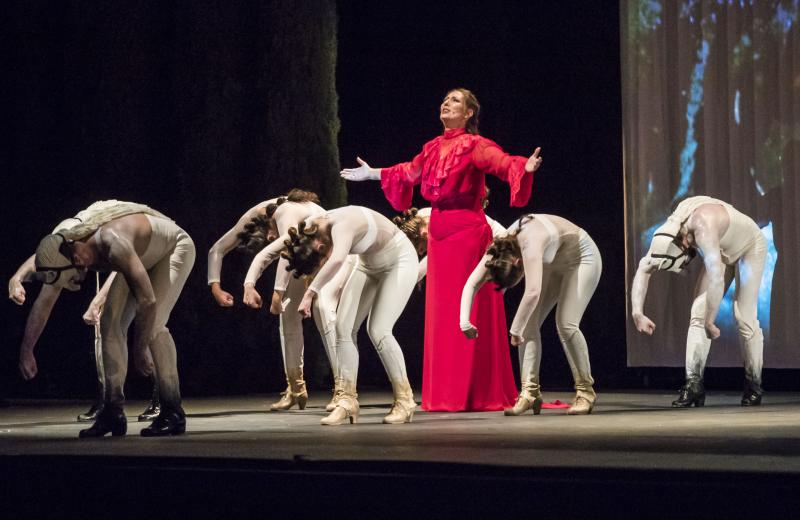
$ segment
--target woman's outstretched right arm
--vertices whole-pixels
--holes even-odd
[[[354,168],[346,168],[340,171],[340,176],[347,180],[354,181],[377,180],[381,180],[381,168],[371,168],[364,160],[357,156],[357,161],[360,167]]]
[[[398,211],[404,211],[411,206],[413,194],[413,188],[420,180],[424,158],[423,153],[419,153],[412,161],[385,168],[372,168],[358,156],[357,160],[360,166],[356,168],[345,169],[340,172],[341,176],[347,180],[355,181],[372,180],[381,180],[381,186],[388,201]]]

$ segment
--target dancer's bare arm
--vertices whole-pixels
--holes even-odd
[[[707,280],[705,318],[704,324],[707,337],[711,339],[719,338],[720,332],[714,323],[718,313],[720,304],[724,295],[725,279],[724,281],[725,267],[721,260],[720,237],[722,228],[729,224],[725,222],[721,222],[718,213],[714,211],[705,211],[701,209],[694,213],[687,224],[693,231],[695,243],[702,253]]]
[[[19,305],[25,304],[26,292],[24,288],[23,283],[31,273],[35,272],[35,255],[31,255],[18,269],[10,279],[8,284],[9,298],[15,303]]]
[[[103,285],[97,293],[90,304],[83,316],[84,322],[88,325],[94,325],[98,323],[111,286],[117,275],[117,272],[112,272],[107,278]]]
[[[20,347],[19,369],[21,374],[24,379],[29,380],[36,376],[38,369],[34,353],[35,346],[48,320],[52,310],[61,292],[61,288],[56,286],[43,284],[41,289],[32,307],[27,319],[22,343]]]

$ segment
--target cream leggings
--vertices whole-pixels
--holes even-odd
[[[761,388],[761,375],[763,363],[763,336],[757,316],[758,295],[766,257],[766,241],[759,231],[752,245],[734,265],[726,267],[724,287],[725,292],[735,276],[736,288],[734,298],[734,316],[737,323],[741,353],[744,361],[745,379],[758,392]],[[702,381],[711,342],[705,332],[706,291],[708,283],[706,272],[704,268],[695,290],[696,296],[692,304],[690,323],[687,335],[686,358],[686,382],[698,382]]]
[[[281,346],[286,374],[295,373],[302,373],[304,354],[304,339],[302,321],[302,317],[297,310],[306,290],[305,284],[303,280],[291,277],[286,287],[284,299],[289,298],[290,302],[280,317]],[[338,301],[335,299],[339,289],[331,284],[327,284],[315,300],[312,310],[315,323],[321,338],[335,378],[337,373],[336,355],[334,351],[336,344],[336,333],[335,326]]]
[[[152,355],[162,406],[166,409],[180,408],[180,394],[175,343],[166,325],[170,314],[187,279],[195,260],[195,246],[188,234],[176,226],[177,241],[173,249],[147,271],[153,288],[156,300],[156,315],[153,333],[149,346]],[[103,359],[106,383],[105,402],[121,406],[125,400],[123,389],[128,366],[127,331],[136,313],[137,304],[124,277],[119,274],[112,283],[101,320],[103,344]]]
[[[403,354],[399,345],[392,333],[393,327],[403,310],[416,284],[418,267],[417,254],[412,244],[403,233],[398,232],[382,251],[368,255],[360,255],[359,261],[345,286],[340,300],[336,328],[336,356],[338,360],[339,377],[348,391],[355,392],[359,360],[356,343],[358,329],[367,317],[367,332],[376,349],[394,389],[401,385],[409,386]]]
[[[540,300],[523,333],[523,343],[518,347],[521,376],[522,391],[532,397],[539,395],[540,391],[539,373],[541,357],[541,325],[557,302],[556,323],[559,337],[568,360],[575,383],[576,394],[594,402],[595,396],[586,341],[579,327],[582,316],[598,284],[602,269],[602,261],[600,253],[596,245],[589,235],[581,231],[579,243],[579,254],[575,254],[573,258],[556,258],[554,263],[544,267]]]

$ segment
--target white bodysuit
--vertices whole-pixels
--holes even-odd
[[[571,368],[577,393],[591,402],[595,401],[587,344],[579,327],[582,316],[598,284],[602,270],[602,259],[596,244],[585,231],[561,217],[537,214],[526,216],[514,223],[508,230],[509,234],[517,233],[525,272],[526,290],[509,332],[524,339],[518,349],[523,394],[532,399],[540,395],[541,325],[557,302],[556,321],[559,337]],[[488,275],[485,264],[492,256],[486,255],[470,276],[462,294],[460,317],[463,329],[468,325],[473,297]],[[541,277],[538,300],[536,301],[534,277]]]
[[[334,278],[351,254],[358,254],[358,263],[343,288],[338,307],[336,325],[336,355],[340,379],[346,392],[355,393],[359,358],[356,344],[357,332],[362,322],[368,317],[367,332],[380,357],[397,396],[399,387],[409,387],[403,353],[393,334],[392,330],[415,286],[418,267],[416,251],[408,238],[386,217],[370,209],[358,206],[348,206],[329,211],[321,217],[306,219],[308,224],[321,218],[328,220],[332,244],[330,255],[308,288],[319,295]],[[245,283],[254,283],[266,267],[279,256],[287,234],[260,252],[252,263]]]
[[[757,302],[767,251],[766,240],[755,222],[726,202],[706,196],[690,197],[681,202],[671,216],[681,223],[685,223],[696,209],[705,204],[719,204],[727,211],[730,223],[719,242],[722,263],[726,266],[723,295],[734,278],[736,282],[736,293],[734,297],[734,315],[736,319],[745,371],[745,378],[754,390],[761,392],[761,376],[763,364],[763,335],[757,316]],[[705,322],[707,274],[704,268],[696,287],[687,336],[686,351],[686,380],[693,382],[702,381],[711,343],[705,332]]]

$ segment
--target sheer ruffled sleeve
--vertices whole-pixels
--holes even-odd
[[[473,150],[473,160],[475,165],[486,173],[496,176],[510,185],[510,207],[522,207],[527,204],[531,196],[534,173],[524,171],[527,158],[519,156],[513,156],[506,153],[495,143],[488,139],[482,139]]]
[[[387,199],[394,209],[398,211],[403,211],[407,209],[411,206],[413,194],[413,187],[421,182],[420,181],[424,159],[424,152],[420,152],[412,161],[398,164],[381,170],[381,186]]]

